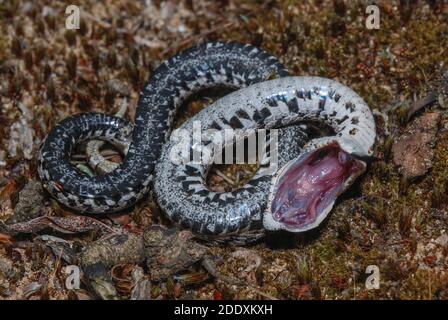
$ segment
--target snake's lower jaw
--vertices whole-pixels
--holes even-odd
[[[365,171],[366,165],[363,161],[358,160],[342,149],[336,141],[325,146],[306,152],[298,158],[289,162],[286,166],[282,168],[274,179],[269,207],[264,216],[263,223],[266,230],[286,230],[290,232],[304,232],[319,226],[328,215],[332,208],[337,197],[347,189],[359,175]]]

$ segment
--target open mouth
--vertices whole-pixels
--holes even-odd
[[[271,212],[273,220],[282,225],[285,230],[297,232],[305,231],[317,226],[328,214],[337,198],[365,169],[365,164],[344,151],[336,142],[324,147],[308,152],[288,164],[278,177],[274,186],[274,196],[271,205]]]

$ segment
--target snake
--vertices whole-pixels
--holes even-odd
[[[38,174],[45,189],[62,205],[76,212],[90,214],[106,214],[123,210],[129,208],[151,191],[154,171],[163,145],[169,137],[177,111],[188,99],[204,90],[223,87],[233,89],[237,89],[272,78],[288,76],[288,72],[278,59],[265,51],[251,45],[234,42],[207,42],[180,52],[159,65],[153,72],[140,93],[133,125],[120,117],[100,113],[90,112],[77,114],[67,117],[52,128],[45,138],[38,152]],[[78,144],[93,139],[101,139],[128,150],[122,164],[101,175],[89,176],[81,172],[69,162],[71,155]]]
[[[132,206],[152,189],[159,205],[172,221],[202,237],[209,239],[229,239],[245,243],[258,239],[271,230],[285,230],[291,232],[303,232],[318,227],[331,211],[336,200],[366,169],[366,161],[372,154],[376,135],[374,118],[369,107],[359,95],[343,84],[326,78],[292,76],[274,56],[253,46],[230,42],[210,42],[185,50],[162,63],[153,73],[141,92],[133,125],[121,118],[99,113],[84,113],[68,117],[55,126],[47,136],[39,152],[38,172],[45,188],[63,205],[83,213],[100,214],[120,211]],[[200,123],[201,132],[232,130],[237,131],[236,141],[246,139],[256,130],[279,130],[278,144],[273,147],[269,132],[267,146],[259,159],[260,167],[254,177],[242,187],[228,192],[215,192],[207,186],[207,176],[214,161],[220,156],[221,152],[212,152],[205,163],[177,163],[172,159],[179,145],[175,134],[170,136],[179,107],[195,94],[204,90],[223,86],[236,90],[218,100],[188,120],[174,132],[192,133],[196,123]],[[76,144],[93,138],[120,143],[130,141],[123,163],[109,172],[92,177],[81,173],[70,164],[70,156]],[[330,127],[334,135],[309,139],[304,129],[307,122],[318,122]],[[201,146],[187,139],[182,148],[201,152]],[[277,151],[278,158],[272,169],[273,149]]]
[[[160,206],[169,216],[171,220],[201,236],[218,242],[229,240],[238,243],[245,243],[255,241],[270,231],[304,232],[318,227],[330,212],[338,196],[346,190],[366,169],[366,161],[372,156],[376,133],[374,117],[369,107],[360,96],[347,86],[327,78],[307,76],[289,76],[255,84],[226,95],[188,120],[179,129],[183,134],[173,134],[169,142],[163,146],[161,157],[156,167],[154,190]],[[260,159],[260,168],[252,179],[242,187],[228,192],[216,192],[207,187],[207,175],[214,163],[223,156],[220,149],[230,146],[236,140],[223,141],[218,139],[217,147],[205,148],[216,133],[228,130],[235,131],[235,140],[247,138],[254,130],[282,128],[302,122],[318,122],[332,129],[335,134],[309,139],[298,154],[289,153],[294,139],[303,139],[303,136],[283,139],[287,144],[279,142],[277,146],[279,158],[273,169],[270,163],[272,148]],[[191,161],[191,156],[183,157],[184,150],[205,154],[201,161]],[[200,134],[200,141],[191,138],[196,127]]]

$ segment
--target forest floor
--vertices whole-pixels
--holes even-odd
[[[99,297],[117,299],[141,298],[172,299],[448,299],[448,113],[448,6],[438,1],[377,1],[380,11],[380,26],[378,30],[366,28],[366,1],[317,1],[241,1],[237,0],[207,1],[77,1],[82,11],[80,30],[65,30],[65,1],[0,1],[0,223],[0,299],[87,299]],[[36,155],[43,138],[56,123],[75,113],[90,111],[115,113],[125,98],[128,106],[125,118],[133,120],[140,89],[156,67],[176,52],[207,40],[230,40],[254,44],[275,55],[294,75],[313,75],[331,78],[351,86],[376,112],[380,136],[375,156],[366,173],[337,203],[325,223],[316,230],[297,236],[273,236],[249,247],[198,247],[196,263],[183,270],[157,270],[157,263],[144,265],[125,245],[138,246],[140,236],[169,237],[166,246],[195,247],[196,243],[183,233],[173,236],[147,227],[160,224],[172,227],[152,199],[145,199],[128,213],[95,219],[76,215],[62,208],[41,191],[36,172]],[[109,245],[99,256],[111,270],[97,278],[84,274],[80,290],[67,288],[66,279],[72,265],[80,265],[79,256],[95,244]],[[257,168],[228,166],[218,169],[227,179],[214,175],[212,183],[229,189],[235,179],[241,181]],[[198,111],[208,100],[202,99],[186,105],[178,123]],[[379,272],[379,288],[370,288],[368,266]],[[215,273],[203,267],[204,257],[217,257]],[[154,270],[168,273],[162,281],[154,281]],[[116,243],[116,232],[125,238]],[[111,160],[119,160],[119,156],[112,154]]]

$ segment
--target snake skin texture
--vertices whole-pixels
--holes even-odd
[[[360,96],[349,88],[333,80],[317,77],[286,77],[255,84],[227,95],[185,122],[179,129],[192,132],[194,122],[199,122],[203,132],[210,129],[239,129],[242,137],[251,130],[262,128],[269,129],[283,127],[300,122],[317,121],[331,127],[334,131],[334,136],[311,139],[303,149],[310,150],[336,143],[345,151],[352,155],[360,157],[370,157],[376,136],[374,119],[370,109]],[[197,234],[216,239],[232,238],[237,241],[246,242],[261,237],[265,232],[263,227],[272,226],[272,221],[266,220],[269,215],[269,201],[272,197],[272,184],[275,174],[262,174],[260,170],[244,187],[230,192],[218,193],[209,190],[206,185],[206,178],[210,165],[206,163],[195,164],[189,163],[175,164],[172,160],[178,141],[170,141],[164,145],[161,157],[156,167],[154,190],[159,204],[171,219],[183,227],[190,229]],[[284,152],[283,148],[289,148],[287,143],[279,146],[279,152]],[[289,146],[293,145],[295,137],[287,137],[285,141],[291,139]],[[197,148],[191,142],[187,142],[190,150]],[[329,205],[324,214],[326,217],[334,202]],[[279,170],[285,165],[280,156]],[[353,181],[349,179],[343,190]],[[261,169],[266,159],[261,159]]]
[[[184,51],[164,62],[155,70],[141,92],[136,112],[131,141],[128,152],[122,164],[114,171],[104,175],[90,177],[80,172],[69,163],[70,156],[76,144],[91,138],[102,138],[109,141],[115,139],[124,141],[130,128],[124,120],[116,117],[95,113],[78,114],[65,119],[53,128],[46,138],[39,153],[38,173],[44,186],[54,198],[64,205],[78,212],[100,214],[119,211],[131,206],[149,192],[155,166],[159,158],[162,146],[169,136],[174,118],[179,107],[192,95],[204,89],[222,86],[236,89],[273,78],[287,76],[288,73],[275,57],[253,46],[234,43],[210,42]]]
[[[101,149],[106,143],[105,141],[97,140],[90,140],[86,145],[86,158],[87,156],[89,166],[96,172],[100,174],[110,173],[119,167],[119,163],[107,160],[101,153]],[[127,128],[123,128],[123,130],[127,130],[130,134],[126,137],[122,137],[126,140],[121,141],[116,139],[109,141],[108,142],[114,145],[115,148],[120,151],[122,155],[126,155],[130,145],[131,141],[133,128],[131,123],[127,123]],[[126,112],[127,106],[127,99],[122,99],[120,108],[114,116],[122,118]]]

